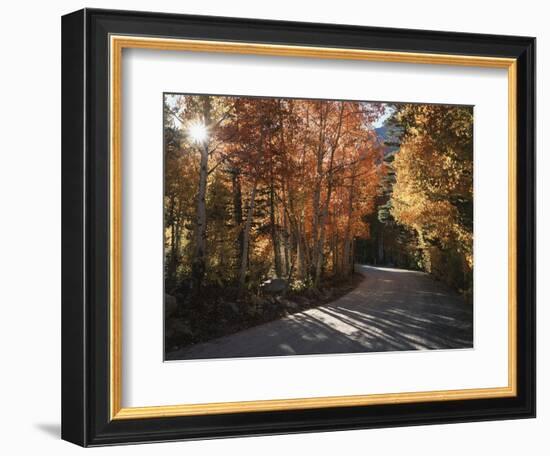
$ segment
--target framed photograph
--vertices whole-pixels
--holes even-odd
[[[62,438],[82,446],[535,417],[535,38],[86,9],[62,17],[62,265]]]

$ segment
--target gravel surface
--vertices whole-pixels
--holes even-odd
[[[473,348],[473,319],[471,306],[467,305],[461,296],[422,272],[380,267],[359,266],[355,269],[365,277],[356,289],[332,302],[224,337],[178,350],[168,354],[167,360],[249,357],[394,351],[463,348]]]

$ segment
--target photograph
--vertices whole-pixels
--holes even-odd
[[[473,201],[474,106],[400,102],[259,97],[228,95],[163,93],[164,191],[164,361],[456,349],[473,349]]]

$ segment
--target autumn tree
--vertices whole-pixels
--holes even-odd
[[[190,96],[173,96],[165,101],[166,194],[165,199],[167,276],[174,285],[188,277],[196,290],[203,285],[235,282],[242,293],[269,277],[286,278],[291,284],[295,279],[308,286],[319,287],[326,274],[347,276],[353,271],[353,243],[356,236],[368,236],[368,226],[363,216],[375,210],[375,197],[380,176],[380,149],[369,123],[381,113],[378,105],[358,102],[232,97]]]
[[[179,130],[179,147],[175,146],[176,152],[183,156],[195,156],[194,152],[198,151],[198,168],[196,172],[198,179],[194,217],[194,239],[191,266],[191,276],[195,290],[200,290],[206,272],[207,256],[207,225],[206,202],[208,182],[209,176],[218,164],[211,165],[211,159],[214,154],[218,154],[221,145],[218,133],[220,126],[231,114],[231,104],[227,104],[225,98],[206,96],[189,96],[185,97],[173,97],[165,102],[165,117],[173,126]],[[224,160],[218,157],[218,163]]]
[[[425,269],[455,286],[467,291],[471,288],[473,261],[473,111],[471,107],[432,105],[403,105],[396,115],[404,130],[404,135],[394,163],[396,182],[393,188],[391,213],[399,223],[409,228],[415,233]]]

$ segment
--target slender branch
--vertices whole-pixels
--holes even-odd
[[[208,171],[208,175],[209,175],[216,170],[219,166],[227,161],[230,157],[229,153],[228,155],[224,155],[222,159],[221,159]]]
[[[168,108],[167,109],[168,113],[172,115],[174,117],[182,124],[186,123],[185,122],[177,113]]]

